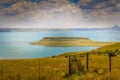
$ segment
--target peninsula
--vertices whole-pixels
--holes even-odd
[[[70,37],[66,36],[68,37],[64,36],[59,36],[55,37],[45,37],[42,39],[41,40],[30,43],[30,44],[35,45],[50,46],[58,47],[62,47],[77,46],[91,46],[100,47],[106,45],[112,44],[114,42],[101,42],[90,40],[89,38],[81,37]]]

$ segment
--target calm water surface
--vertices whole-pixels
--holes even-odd
[[[61,54],[67,52],[82,51],[91,50],[96,48],[98,47],[49,47],[34,45],[29,45],[30,42],[37,41],[43,38],[43,37],[52,36],[68,36],[83,37],[87,37],[92,40],[99,41],[109,41],[120,42],[120,35],[119,37],[120,31],[42,31],[40,32],[0,32],[0,58],[3,59],[1,58],[9,59],[13,59],[30,58],[40,58],[50,56]]]

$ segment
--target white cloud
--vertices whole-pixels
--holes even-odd
[[[117,5],[114,7],[106,7],[106,5],[109,4],[104,2],[104,3],[97,4],[93,7],[96,9],[86,10],[85,10],[79,7],[74,4],[71,3],[66,0],[48,0],[48,2],[47,2],[44,0],[42,2],[38,3],[29,2],[22,0],[23,1],[19,1],[16,3],[7,8],[1,9],[0,16],[0,22],[1,26],[0,27],[17,27],[28,28],[32,27],[43,28],[63,28],[87,27],[110,27],[115,24],[119,24],[120,16],[118,13],[119,12],[112,12],[113,9],[119,9],[119,3],[117,3],[111,0],[108,2],[112,4],[114,3]],[[80,3],[80,5],[88,5],[88,3],[92,0],[81,0]],[[9,16],[10,15],[12,16]]]
[[[19,2],[4,10],[4,13],[11,13],[15,14],[16,12],[16,15],[11,17],[10,15],[9,19],[7,18],[5,19],[8,19],[7,23],[11,25],[6,25],[6,27],[38,27],[43,28],[41,27],[50,28],[60,28],[77,27],[82,25],[80,24],[85,22],[85,20],[82,13],[81,9],[73,4],[72,4],[69,2],[65,0],[59,0],[61,1],[55,0],[50,0],[47,2],[44,1],[40,3],[39,4],[30,2],[24,2],[26,1]]]

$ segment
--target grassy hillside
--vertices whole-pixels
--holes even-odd
[[[120,43],[116,43],[114,44],[102,47],[92,51],[89,51],[90,56],[89,57],[89,71],[86,70],[86,55],[81,57],[82,56],[77,56],[80,54],[84,54],[88,52],[71,52],[67,53],[57,56],[55,56],[47,58],[35,59],[17,60],[0,60],[0,80],[110,80],[111,77],[111,80],[120,80],[120,76],[119,78],[120,72],[120,55],[118,55],[114,57],[112,57],[112,71],[113,72],[109,73],[109,59],[107,54],[101,54],[103,55],[96,54],[90,54],[92,53],[98,53],[98,52],[111,50],[113,51],[117,49],[120,49]],[[74,61],[72,64],[74,69],[75,67],[76,69],[75,71],[77,71],[77,67],[81,69],[80,72],[80,74],[76,74],[68,75],[69,65],[68,67],[69,58],[66,56],[71,55],[71,57],[76,59],[78,60],[77,64]],[[80,68],[80,66],[79,64],[81,64],[82,66],[82,68]],[[78,61],[79,63],[78,65]]]
[[[96,53],[100,54],[109,53],[115,53],[119,54],[120,50],[120,41],[119,43],[115,43],[110,45],[107,45],[97,49],[90,51],[90,53]]]
[[[120,51],[120,42],[116,43],[115,43],[107,45],[104,46],[90,51],[78,52],[69,52],[59,55],[60,56],[65,56],[72,55],[72,56],[76,55],[87,54],[85,53],[94,54],[108,54],[110,52],[115,52],[115,50],[118,54]],[[56,57],[57,57],[57,56],[56,55]]]

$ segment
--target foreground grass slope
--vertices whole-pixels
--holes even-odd
[[[109,59],[107,54],[101,54],[103,55],[96,54],[92,54],[93,52],[96,53],[103,51],[101,50],[105,51],[117,49],[120,49],[120,43],[116,43],[114,44],[102,47],[92,51],[90,51],[88,52],[92,55],[89,56],[89,71],[84,70],[86,71],[85,72],[78,75],[79,74],[76,74],[68,75],[68,57],[66,56],[70,55],[73,56],[81,54],[85,54],[87,52],[70,52],[62,55],[50,57],[48,58],[35,59],[17,60],[0,60],[0,80],[110,80],[111,77],[111,80],[120,80],[120,76],[119,78],[120,72],[120,55],[118,55],[114,57],[112,57],[112,71],[113,72],[109,73],[109,65],[108,61]],[[84,66],[84,69],[86,69],[86,57],[81,57],[80,60],[81,61],[83,66]],[[80,57],[78,56],[77,56],[78,58]]]
[[[68,70],[67,65],[68,65],[67,62],[68,62],[67,59],[63,58],[46,58],[42,59],[34,59],[18,60],[0,60],[0,80],[2,80],[3,77],[3,80],[62,80],[64,75],[67,73],[67,68]],[[3,66],[3,70],[2,68]]]

